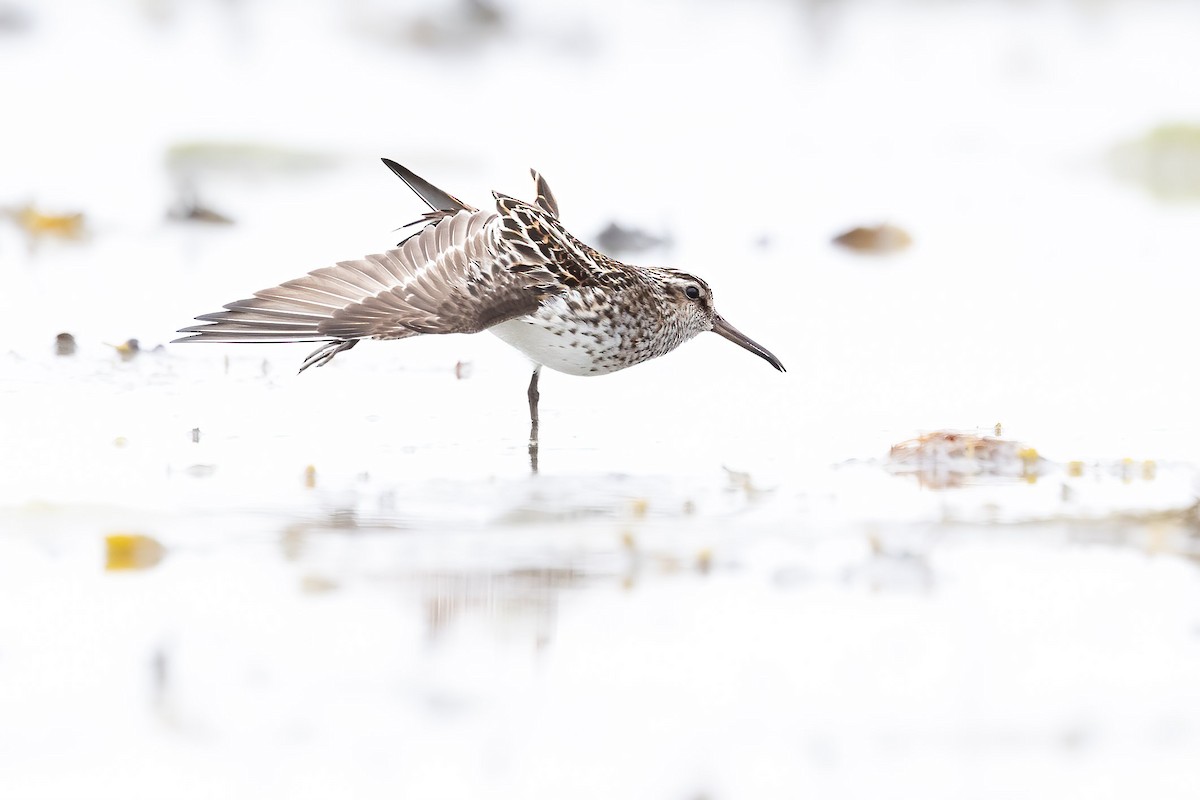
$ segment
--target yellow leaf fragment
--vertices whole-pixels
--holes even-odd
[[[119,532],[106,535],[105,539],[106,549],[105,571],[120,571],[148,569],[158,564],[166,553],[165,548],[153,538],[145,535]]]
[[[11,211],[13,218],[19,227],[32,239],[47,237],[73,240],[82,238],[84,231],[84,215],[80,213],[46,213],[38,210],[30,204]]]

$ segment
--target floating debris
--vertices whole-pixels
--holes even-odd
[[[389,13],[371,14],[360,14],[355,26],[363,34],[390,44],[395,43],[432,50],[465,50],[478,47],[490,39],[499,38],[507,29],[505,15],[501,8],[486,0],[461,0],[455,4],[439,3],[436,11],[426,11],[417,16],[394,16]]]
[[[899,443],[891,447],[886,468],[895,474],[910,474],[916,476],[922,486],[937,489],[959,487],[970,479],[984,476],[1026,480],[1033,483],[1044,470],[1046,462],[1035,449],[1018,442],[997,437],[955,431],[941,430]]]
[[[454,373],[457,380],[464,380],[470,378],[473,372],[473,366],[471,362],[465,362],[461,360],[455,363]]]
[[[833,238],[833,243],[859,253],[875,255],[889,255],[902,251],[912,244],[912,239],[909,233],[898,227],[887,223],[874,226],[855,227]]]
[[[301,577],[300,587],[301,591],[306,594],[324,594],[335,590],[339,588],[339,583],[329,578],[314,574],[309,574]]]
[[[316,485],[316,478],[317,474],[315,466],[310,464],[305,467],[303,474],[303,481],[305,488],[314,489]]]
[[[635,228],[626,228],[613,221],[596,236],[596,242],[604,252],[615,255],[626,254],[634,254],[658,248],[669,247],[672,240],[668,235],[660,236]]]
[[[723,467],[729,481],[729,489],[736,493],[744,493],[747,500],[753,501],[770,491],[762,489],[755,484],[749,472],[736,471],[727,467]]]
[[[27,236],[32,246],[45,238],[54,238],[62,240],[79,241],[86,235],[84,214],[80,212],[54,213],[43,212],[30,205],[9,210],[8,214]]]
[[[191,430],[191,439],[193,443],[199,443],[201,436],[201,432],[200,428],[196,427]]]
[[[55,354],[58,356],[70,356],[75,354],[77,350],[77,344],[73,335],[66,332],[57,334],[55,342]]]
[[[1200,201],[1200,124],[1173,123],[1160,126],[1152,130],[1139,139],[1121,144],[1111,150],[1109,161],[1112,169],[1117,178],[1139,185],[1160,199],[1171,201]]]
[[[474,46],[486,39],[501,33],[504,28],[504,18],[499,9],[483,0],[465,0],[453,10],[438,16],[423,16],[413,20],[407,28],[406,37],[414,44],[432,49],[453,49]]]
[[[1131,483],[1137,478],[1146,481],[1153,481],[1157,474],[1157,463],[1153,460],[1138,461],[1132,458],[1127,457],[1122,459],[1114,470],[1124,483]]]
[[[629,503],[629,508],[631,516],[635,519],[641,519],[647,516],[650,504],[649,498],[639,497],[637,498],[632,498]]]
[[[123,571],[148,569],[158,564],[165,555],[165,547],[153,538],[145,535],[119,532],[106,535],[105,539],[106,549],[105,571]]]
[[[115,349],[123,362],[128,362],[132,360],[141,352],[141,347],[137,338],[131,338],[120,344],[116,345],[108,344]]]
[[[169,209],[167,216],[170,220],[182,222],[195,222],[218,225],[232,225],[234,220],[230,217],[219,212],[203,204],[194,198],[182,201]]]

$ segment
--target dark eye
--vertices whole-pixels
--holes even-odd
[[[699,298],[701,293],[698,287],[694,285],[688,285],[685,289],[685,295],[690,299],[694,300]]]

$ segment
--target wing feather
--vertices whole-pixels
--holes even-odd
[[[559,210],[557,202],[545,178],[535,169],[531,169],[530,171],[535,183],[537,195],[536,202],[537,206],[543,211],[556,219],[559,217]]]
[[[461,210],[474,211],[475,209],[453,196],[440,189],[391,159],[383,158],[383,163],[399,177],[435,212],[448,212],[453,213]]]
[[[548,292],[554,276],[537,259],[519,258],[499,231],[496,213],[463,209],[440,218],[393,250],[317,269],[302,277],[258,292],[251,298],[225,305],[225,310],[196,318],[202,323],[180,331],[192,335],[176,341],[267,342],[306,341],[347,341],[365,338],[404,338],[421,333],[470,333],[534,311]]]

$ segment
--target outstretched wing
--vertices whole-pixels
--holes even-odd
[[[368,338],[394,339],[429,333],[471,333],[534,311],[544,297],[555,289],[552,275],[538,259],[525,258],[503,242],[496,213],[463,210],[435,222],[394,250],[320,269],[297,279],[255,293],[255,297],[228,304],[223,311],[196,318],[203,323],[179,331],[192,335],[176,341],[243,342],[347,341]]]

